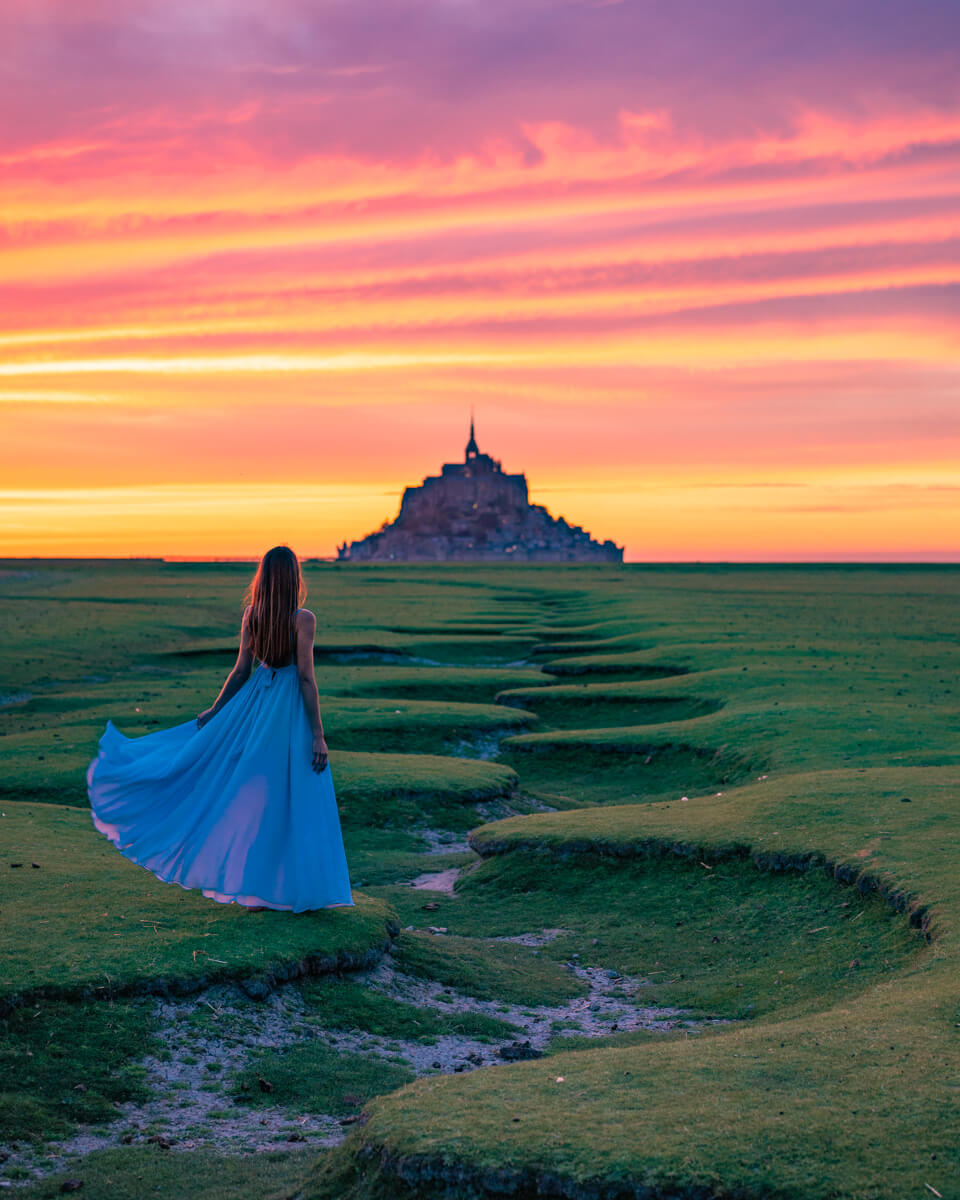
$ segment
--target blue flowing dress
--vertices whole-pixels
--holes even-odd
[[[312,735],[295,662],[273,668],[260,661],[246,682],[201,729],[195,720],[130,739],[108,721],[86,776],[94,826],[128,858],[154,873],[159,879],[193,889],[214,900],[297,912],[353,904],[330,764],[318,773],[312,768]]]

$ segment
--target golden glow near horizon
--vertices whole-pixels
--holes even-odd
[[[3,241],[0,251],[0,554],[254,556],[276,541],[322,556],[395,516],[402,487],[461,457],[470,406],[477,411],[479,444],[528,477],[532,499],[641,559],[960,559],[960,94],[944,48],[960,44],[956,6],[932,3],[927,25],[906,38],[878,13],[868,46],[842,4],[813,0],[803,10],[749,0],[732,13],[705,0],[678,0],[675,17],[652,17],[652,6],[539,0],[490,7],[479,33],[468,12],[431,0],[385,35],[356,7],[238,4],[199,15],[181,3],[78,0],[29,20],[21,6],[0,15],[8,59],[45,82],[27,96],[17,71],[0,77]],[[529,34],[542,26],[537,55],[509,54],[521,10]]]

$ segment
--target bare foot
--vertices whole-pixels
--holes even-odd
[[[242,906],[246,912],[251,913],[261,912],[269,910],[269,906],[261,905],[254,906]]]

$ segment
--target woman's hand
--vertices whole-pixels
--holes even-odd
[[[323,733],[314,734],[312,748],[312,769],[318,773],[323,771],[328,766],[328,748]]]
[[[198,729],[202,728],[215,714],[215,711],[212,707],[197,715],[197,725]]]

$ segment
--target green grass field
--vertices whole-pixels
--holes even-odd
[[[0,1068],[0,1171],[23,1196],[53,1196],[68,1176],[98,1197],[168,1196],[303,1196],[321,1200],[500,1196],[834,1198],[960,1197],[960,877],[956,866],[960,800],[960,570],[947,567],[307,567],[308,604],[318,615],[316,668],[357,908],[313,914],[244,914],[158,882],[96,836],[85,810],[84,772],[108,717],[132,735],[190,718],[213,699],[233,660],[247,565],[10,560],[0,564]],[[272,1120],[317,1113],[350,1120],[342,1145],[235,1156],[210,1136],[160,1152],[131,1124],[130,1144],[93,1144],[150,1104],[149,1057],[176,1056],[155,997],[188,997],[235,983],[260,996],[291,978],[302,1032],[287,1046],[222,1041],[241,1064],[223,1082],[224,1103]],[[558,1029],[542,1059],[416,1077],[408,1064],[377,1056],[371,1037],[438,1045],[455,1036],[508,1041],[516,1030],[495,1006],[585,1004],[584,970],[637,981],[644,1004],[679,1008],[713,1023],[662,1032]],[[350,975],[377,960],[453,998],[449,1011],[373,991]],[[409,888],[418,874],[461,868],[453,893]],[[201,1040],[217,1023],[201,1002],[188,1023]],[[490,1013],[455,1007],[457,995],[491,1004]],[[315,1031],[356,1039],[335,1052]],[[507,940],[547,931],[531,948]]]

